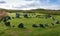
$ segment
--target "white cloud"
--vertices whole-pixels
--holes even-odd
[[[0,4],[0,8],[9,9],[22,10],[26,10],[39,8],[50,9],[56,9],[54,10],[60,9],[59,3],[58,5],[56,4],[51,3],[53,4],[48,3],[51,1],[49,0],[43,0],[43,3],[42,0],[0,0],[1,1],[5,1],[7,3],[3,4]]]

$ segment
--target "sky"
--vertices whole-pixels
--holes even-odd
[[[8,9],[15,10],[28,10],[40,8],[43,9],[48,9],[55,10],[59,10],[60,8],[60,0],[0,0],[0,8]]]

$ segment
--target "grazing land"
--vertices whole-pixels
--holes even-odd
[[[60,22],[60,17],[60,15],[50,15],[56,19],[54,20],[53,20],[50,18],[46,18],[45,14],[46,15],[47,14],[37,13],[25,13],[19,12],[20,16],[19,14],[19,18],[16,18],[16,13],[12,12],[14,13],[8,13],[8,16],[12,17],[10,18],[12,19],[6,21],[9,22],[10,22],[10,26],[6,26],[4,22],[2,21],[4,20],[0,21],[0,36],[60,36],[60,24],[59,22],[59,24],[55,24],[57,23],[54,21],[58,20]],[[21,22],[22,23],[24,24],[24,28],[18,28],[18,26]],[[48,24],[47,28],[45,25],[44,28],[39,26],[39,24],[44,24],[42,25]],[[24,14],[28,14],[28,18],[26,18],[25,19]],[[32,24],[35,24],[39,27],[32,27]],[[53,23],[54,23],[54,25],[50,24]],[[35,16],[39,15],[38,16],[38,17]],[[12,18],[13,17],[15,18]],[[13,28],[13,26],[14,26],[14,27]]]

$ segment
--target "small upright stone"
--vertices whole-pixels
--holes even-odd
[[[24,28],[24,24],[22,23],[21,22],[18,26],[18,28]]]
[[[16,18],[19,18],[20,16],[20,14],[16,13]]]
[[[39,27],[35,24],[33,24],[32,27]]]

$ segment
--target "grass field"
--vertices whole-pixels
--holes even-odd
[[[54,22],[52,19],[48,18],[47,19],[42,15],[44,15],[46,14],[36,13],[36,15],[32,15],[34,16],[31,15],[35,13],[30,13],[30,17],[29,15],[30,18],[25,18],[23,17],[23,13],[20,13],[21,17],[20,15],[20,18],[16,18],[9,20],[7,20],[11,22],[11,27],[8,27],[4,25],[3,21],[0,22],[0,36],[60,36],[60,24],[55,24],[54,27],[50,27],[52,22]],[[39,25],[40,23],[45,24],[47,23],[49,26],[45,28],[38,27],[36,28],[32,27],[32,24],[36,24]],[[25,29],[20,28],[16,27],[21,23],[23,23],[25,27]],[[60,22],[60,15],[51,15],[56,18],[55,19],[59,20]],[[15,13],[9,13],[7,14],[11,17],[15,17]],[[41,15],[42,18],[38,18],[34,17],[37,15]],[[14,24],[15,27],[14,28],[12,27]],[[31,19],[31,17],[32,17],[32,18]]]

